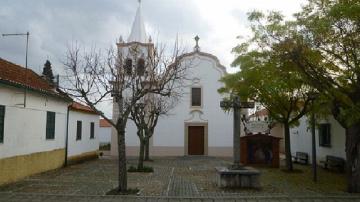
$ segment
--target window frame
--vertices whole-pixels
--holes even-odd
[[[331,147],[331,124],[329,123],[321,123],[323,124],[319,124],[318,134],[319,140],[319,146],[324,147]],[[326,134],[324,134],[323,130],[325,129],[326,128]],[[324,142],[324,139],[329,140],[326,142]],[[327,137],[325,138],[322,136],[326,135]],[[324,126],[325,128],[323,128]]]
[[[48,111],[47,110],[46,117],[46,136],[45,134],[46,140],[54,140],[55,138],[56,121],[56,112]]]
[[[5,119],[6,107],[4,105],[0,105],[0,144],[4,143],[4,137],[5,135],[4,136],[5,128]]]
[[[133,60],[131,58],[127,58],[125,61],[124,69],[125,71],[125,75],[132,75],[133,69]]]
[[[95,122],[90,122],[90,139],[95,139]]]
[[[76,129],[76,141],[80,141],[82,138],[82,122],[81,120],[77,120]]]
[[[143,58],[139,58],[137,62],[136,68],[136,72],[138,76],[144,76],[145,74],[145,68],[146,70],[145,65],[145,60]]]
[[[203,90],[201,86],[192,86],[190,90],[190,106],[193,108],[202,108],[203,106]],[[200,98],[200,105],[194,105],[193,102],[194,98],[193,100],[193,89],[199,89],[200,91],[199,100]]]

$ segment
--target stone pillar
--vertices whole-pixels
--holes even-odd
[[[234,160],[233,165],[233,169],[236,169],[240,168],[240,136],[241,126],[240,121],[241,117],[240,100],[240,99],[237,95],[234,99],[233,108],[234,112],[233,117],[234,124],[233,125],[233,156]]]

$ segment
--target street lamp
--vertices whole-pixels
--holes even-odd
[[[3,37],[10,36],[26,36],[26,53],[25,70],[25,76],[24,74],[25,78],[23,79],[25,79],[24,96],[24,108],[26,107],[26,103],[27,89],[27,77],[28,61],[28,48],[29,34],[30,36],[29,32],[25,32],[27,33],[22,33],[6,34],[2,34]]]

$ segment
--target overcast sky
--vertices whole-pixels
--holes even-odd
[[[138,4],[138,0],[5,0],[1,0],[0,13],[0,33],[21,33],[30,32],[29,55],[29,66],[37,72],[41,72],[45,60],[49,59],[53,64],[55,73],[59,72],[68,45],[76,41],[83,47],[96,47],[102,49],[106,49],[114,45],[117,38],[121,35],[127,40]],[[199,43],[202,51],[211,53],[217,56],[224,65],[231,71],[229,67],[234,57],[231,53],[231,49],[238,43],[236,36],[249,34],[246,13],[255,9],[264,11],[273,10],[282,11],[284,15],[289,16],[293,13],[298,11],[305,0],[142,0],[143,14],[148,34],[152,36],[154,41],[165,43],[169,46],[173,44],[177,35],[185,48],[190,51],[194,45],[194,36],[199,35],[201,39]],[[25,64],[25,37],[0,37],[0,57],[21,65]]]
[[[85,48],[94,47],[105,50],[114,45],[121,34],[125,40],[128,37],[138,4],[138,0],[0,0],[0,33],[23,33],[30,32],[29,51],[29,67],[41,74],[44,62],[48,59],[52,62],[54,74],[64,74],[62,65],[68,46],[75,42]],[[230,52],[238,43],[236,37],[240,35],[245,36],[249,35],[249,25],[247,21],[247,13],[254,10],[268,11],[273,10],[281,11],[287,17],[300,10],[306,0],[142,0],[142,8],[147,34],[152,36],[153,41],[163,43],[171,46],[174,42],[177,35],[183,47],[191,51],[195,44],[193,37],[200,35],[200,45],[201,51],[216,55],[229,72],[235,71],[229,67],[235,56]],[[0,57],[25,67],[25,48],[26,42],[25,37],[0,37]],[[106,113],[111,113],[111,107],[107,107]]]

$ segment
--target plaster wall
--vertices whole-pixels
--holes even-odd
[[[161,117],[155,130],[151,143],[151,153],[157,155],[186,155],[185,129],[185,125],[193,123],[200,124],[207,124],[207,129],[208,135],[207,142],[203,145],[208,145],[208,155],[217,156],[225,156],[232,155],[233,137],[233,122],[232,113],[224,112],[220,107],[220,103],[222,96],[216,91],[223,85],[219,80],[225,73],[225,68],[221,66],[216,60],[211,57],[205,56],[195,53],[183,59],[182,65],[190,65],[187,73],[188,79],[185,85],[182,89],[182,97],[176,107],[169,112],[167,116]],[[136,154],[136,147],[140,144],[136,133],[136,128],[134,123],[128,121],[126,132],[126,136],[127,154]],[[202,107],[191,107],[191,87],[200,87],[202,90]],[[112,138],[111,155],[117,155],[117,139],[115,129],[112,132]],[[117,114],[117,109],[115,104],[114,106],[113,120],[116,120]]]
[[[69,119],[69,126],[68,153],[68,157],[70,157],[83,154],[85,153],[97,151],[99,147],[99,116],[94,114],[86,113],[78,111],[72,111],[71,109]],[[82,121],[82,135],[80,140],[76,140],[77,125],[77,121]],[[94,130],[94,137],[92,140],[90,137],[90,127],[92,121],[95,125]]]
[[[345,148],[345,130],[331,115],[326,119],[322,120],[318,120],[318,123],[331,123],[330,135],[331,133],[331,147],[327,147],[319,146],[319,141],[318,128],[316,128],[315,138],[316,140],[316,145],[317,161],[325,160],[325,155],[331,155],[339,157],[346,159]],[[304,117],[300,119],[300,125],[291,129],[290,134],[291,149],[293,156],[297,151],[301,152],[305,152],[309,154],[309,158],[311,163],[312,146],[311,129],[308,123],[308,117]]]
[[[19,89],[0,85],[0,104],[5,106],[4,142],[0,144],[0,159],[15,156],[47,151],[51,151],[64,148],[65,146],[66,123],[67,107],[68,103],[58,99],[55,99],[51,97],[30,92],[27,93],[27,97],[26,108],[18,104],[23,104],[23,91]],[[46,140],[46,117],[47,111],[55,112],[55,139],[50,140]]]

